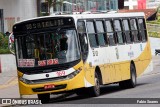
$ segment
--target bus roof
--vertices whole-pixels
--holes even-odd
[[[105,13],[101,14],[103,13],[95,14],[76,14],[72,15],[74,14],[60,15],[52,15],[48,16],[38,17],[33,18],[20,21],[15,24],[17,24],[23,22],[29,21],[37,19],[49,18],[56,17],[73,17],[75,20],[80,19],[85,19],[96,18],[94,19],[99,18],[112,18],[127,17],[145,17],[145,14],[142,12],[133,12],[131,13]]]

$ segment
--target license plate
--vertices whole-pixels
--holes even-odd
[[[51,84],[47,85],[44,85],[44,89],[48,89],[55,88],[55,85]]]

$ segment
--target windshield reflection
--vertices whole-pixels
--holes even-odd
[[[61,64],[74,61],[80,59],[80,53],[79,51],[77,38],[76,31],[73,29],[62,29],[58,32],[55,32],[55,31],[47,33],[34,34],[27,36],[29,35],[18,36],[15,40],[17,50],[17,54],[18,66],[21,67],[27,67],[42,66],[58,64]]]

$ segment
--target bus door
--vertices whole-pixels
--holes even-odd
[[[92,62],[87,60],[88,59],[93,59],[89,57],[93,57],[89,55],[89,50],[87,35],[85,34],[81,34],[79,33],[80,44],[81,48],[82,59],[84,64],[83,63],[84,67],[84,70],[85,78],[88,82],[92,83],[91,75],[93,74],[91,74],[92,68],[91,66],[93,65],[89,62]],[[85,81],[85,86],[88,87],[88,86]]]

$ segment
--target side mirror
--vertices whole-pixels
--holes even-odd
[[[12,32],[9,36],[8,47],[10,51],[13,55],[15,55],[14,44],[14,36]]]

